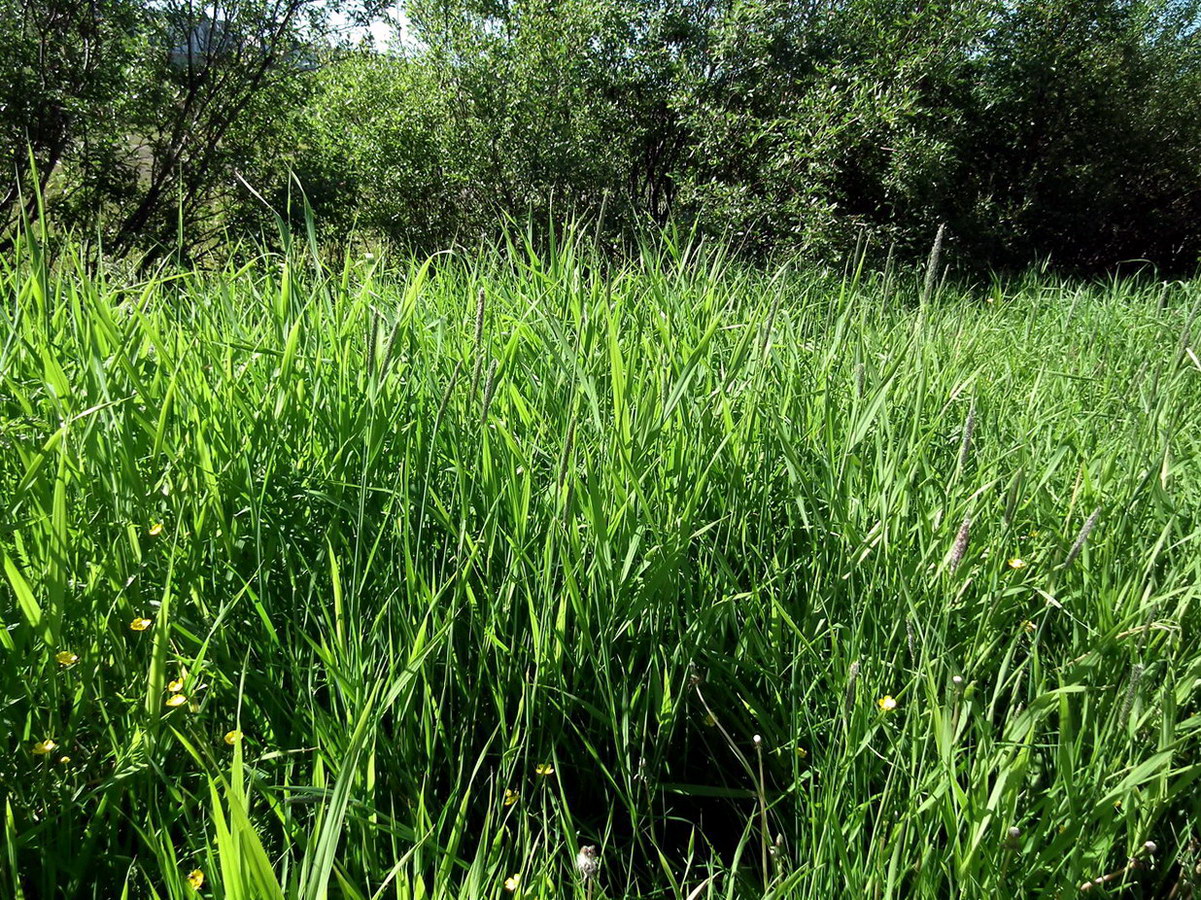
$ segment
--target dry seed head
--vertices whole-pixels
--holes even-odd
[[[960,451],[957,468],[961,472],[966,465],[971,450],[976,418],[976,400],[973,398],[964,424]]]
[[[940,223],[934,241],[929,258],[921,298],[922,303],[928,301],[933,291],[941,261],[943,241],[945,233],[945,223]]]
[[[853,706],[856,690],[856,685],[860,669],[860,662],[857,660],[850,665],[846,690],[844,701],[847,714],[849,714]]]
[[[600,867],[600,861],[598,849],[591,844],[580,848],[575,861],[576,869],[584,880],[588,880],[596,876]]]
[[[1071,564],[1077,557],[1082,550],[1091,532],[1095,526],[1101,512],[1101,507],[1097,506],[1081,528],[1074,542],[1064,563],[1065,567]]]
[[[1135,699],[1146,667],[1141,663],[1137,663],[1132,666],[1128,684],[1123,703],[1120,719],[1122,721],[1127,721]]]
[[[485,319],[486,301],[486,295],[485,290],[481,287],[478,292],[475,324],[474,341],[477,351],[481,344]]]
[[[953,545],[947,560],[948,567],[951,572],[955,572],[962,561],[968,546],[971,520],[969,516],[965,516],[959,528]]]
[[[481,417],[481,425],[485,424],[493,397],[493,393],[495,388],[495,379],[498,366],[498,361],[494,359],[490,365],[485,386],[483,403]]]

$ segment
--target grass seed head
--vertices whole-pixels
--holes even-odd
[[[851,665],[849,669],[846,690],[844,700],[845,710],[848,715],[853,706],[856,693],[857,682],[860,670],[860,662],[856,659]]]
[[[1127,721],[1138,693],[1139,687],[1145,671],[1145,666],[1141,663],[1137,663],[1132,666],[1121,710],[1120,721]]]
[[[952,573],[956,571],[965,556],[969,541],[971,520],[969,516],[965,516],[958,530],[947,561],[948,568]]]
[[[1075,540],[1064,563],[1065,567],[1073,563],[1082,550],[1091,532],[1094,528],[1099,518],[1101,511],[1101,507],[1097,506],[1094,510],[1079,531]]]
[[[963,427],[961,444],[957,467],[960,472],[965,468],[969,458],[972,446],[972,442],[976,420],[976,403],[973,398]]]

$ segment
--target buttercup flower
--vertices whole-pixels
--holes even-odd
[[[146,630],[153,624],[151,619],[142,617],[135,617],[130,624],[130,629],[136,632],[141,632]]]
[[[1015,557],[1008,560],[1007,563],[1008,567],[1014,570],[1020,570],[1028,566],[1028,564],[1023,558]]]
[[[535,770],[537,775],[545,777],[553,774],[555,770],[552,764],[546,763],[538,765]]]
[[[80,656],[70,651],[63,650],[56,653],[55,658],[58,663],[65,667],[73,665],[78,662]]]
[[[519,793],[510,789],[505,789],[503,804],[507,807],[513,805],[519,800]]]
[[[224,736],[225,743],[232,746],[239,742],[242,737],[242,731],[235,729],[227,732]]]
[[[187,879],[188,884],[195,890],[199,890],[203,885],[205,881],[205,876],[202,870],[196,869],[188,874]]]
[[[168,691],[173,693],[180,692],[183,687],[183,683],[182,679],[176,679],[168,683],[167,688]]]
[[[1030,620],[1024,620],[1021,625],[1023,632],[1030,634],[1035,633],[1037,626]]]
[[[52,739],[46,739],[34,744],[31,749],[35,755],[46,755],[53,751],[59,745]]]
[[[157,522],[150,527],[148,532],[151,537],[156,537],[162,534],[164,527],[162,522]]]
[[[886,695],[877,699],[877,705],[880,711],[885,713],[890,712],[896,709],[898,704],[895,698],[890,695]]]
[[[187,702],[187,697],[181,693],[173,693],[165,702],[166,707],[176,708],[181,706]]]
[[[504,883],[505,889],[510,892],[515,892],[519,887],[521,878],[519,872],[507,878]]]

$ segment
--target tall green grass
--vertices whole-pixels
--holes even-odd
[[[1070,896],[1096,877],[1095,893],[1184,890],[1198,860],[1201,526],[1201,394],[1196,285],[1076,285],[1041,276],[975,291],[934,290],[924,303],[921,275],[743,270],[712,249],[664,240],[621,267],[606,266],[572,237],[543,254],[522,243],[426,261],[349,258],[331,269],[306,248],[208,272],[90,273],[66,252],[50,265],[30,235],[5,257],[0,275],[0,548],[0,802],[4,816],[0,896],[194,898],[188,874],[203,871],[202,896],[290,900],[507,896],[592,897]],[[599,847],[600,876],[586,883],[572,866],[581,845]]]

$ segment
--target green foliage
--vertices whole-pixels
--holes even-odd
[[[1196,856],[1201,740],[1198,596],[1201,524],[1196,285],[1072,285],[1043,277],[917,299],[917,276],[743,269],[714,248],[665,240],[612,267],[571,234],[547,255],[513,235],[504,249],[428,261],[356,259],[325,269],[296,248],[206,272],[169,270],[136,282],[65,254],[53,268],[26,235],[0,267],[6,303],[0,322],[0,697],[1,883],[6,896],[193,898],[188,874],[203,871],[205,897],[500,897],[514,875],[528,897],[1068,896],[1082,881],[1115,873],[1107,887],[1183,893]],[[585,886],[571,864],[582,843],[601,847],[600,880]]]
[[[101,239],[107,252],[158,255],[173,249],[198,257],[234,233],[262,228],[265,210],[252,192],[287,180],[279,150],[312,87],[308,73],[316,62],[312,36],[321,34],[328,5],[321,0],[237,0],[229,3],[199,4],[184,0],[103,0],[91,4],[7,2],[0,9],[0,151],[11,175],[0,198],[0,229],[11,239],[22,218],[37,215],[38,187],[54,219]],[[345,14],[353,14],[362,4],[338,4]]]
[[[496,235],[505,220],[561,223],[586,218],[611,245],[627,250],[648,225],[676,224],[720,236],[757,261],[803,253],[818,261],[841,256],[860,244],[920,257],[940,224],[949,226],[948,248],[963,267],[1019,268],[1042,256],[1068,269],[1108,269],[1128,258],[1191,274],[1201,253],[1201,11],[1199,0],[814,0],[722,0],[702,5],[675,0],[409,0],[396,6],[407,41],[387,54],[334,41],[325,0],[241,0],[225,4],[108,0],[94,5],[12,3],[0,10],[0,150],[12,174],[0,202],[0,228],[8,234],[35,211],[39,187],[58,220],[103,239],[106,252],[202,257],[232,239],[259,239],[289,207],[300,225],[299,182],[331,240],[358,231],[364,239],[430,252]],[[339,13],[368,19],[379,4],[363,0]]]
[[[685,172],[685,202],[716,230],[726,227],[754,248],[768,252],[782,242],[827,254],[852,245],[863,230],[879,245],[898,243],[918,251],[940,221],[949,223],[964,256],[999,265],[1026,264],[1035,255],[1052,254],[1065,266],[1105,267],[1125,258],[1150,256],[1165,266],[1190,268],[1201,253],[1194,229],[1201,181],[1197,104],[1201,102],[1201,22],[1194,4],[1113,0],[996,4],[974,0],[916,4],[871,0],[803,6],[743,1],[732,4],[717,28],[716,72],[684,108],[696,135],[699,165]]]
[[[0,158],[5,176],[0,188],[0,234],[16,226],[22,215],[35,216],[38,191],[44,192],[61,166],[73,171],[69,183],[61,189],[76,217],[91,203],[101,202],[130,188],[118,162],[122,158],[121,133],[102,126],[113,121],[124,97],[126,69],[137,45],[136,34],[143,10],[133,0],[99,0],[88,4],[56,0],[35,3],[7,0],[0,1]]]
[[[1025,262],[1033,252],[1053,253],[1070,262],[1102,266],[1124,258],[1152,257],[1167,267],[1190,268],[1201,256],[1195,223],[1201,207],[1201,6],[1160,0],[1064,0],[1051,6],[1027,1],[1005,9],[980,61],[973,123],[962,139],[961,203],[949,205],[970,250],[988,253],[999,262]]]

